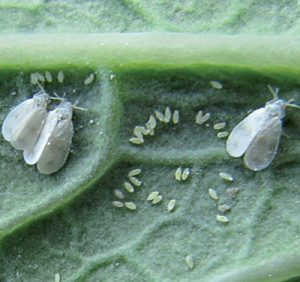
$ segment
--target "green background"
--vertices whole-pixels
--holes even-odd
[[[89,110],[85,112],[75,111],[73,120],[75,131],[70,155],[64,167],[58,172],[49,176],[39,174],[35,167],[26,165],[21,154],[0,136],[0,281],[54,281],[54,273],[59,273],[62,281],[291,281],[300,277],[299,160],[300,154],[299,131],[300,110],[288,108],[283,125],[283,134],[278,152],[270,167],[261,172],[256,173],[244,167],[243,160],[230,158],[225,151],[225,140],[217,138],[213,123],[225,121],[229,131],[250,112],[273,98],[266,85],[280,87],[280,97],[300,102],[299,90],[300,42],[298,37],[300,4],[296,1],[120,1],[106,1],[0,1],[0,120],[1,124],[11,109],[37,92],[38,88],[30,83],[30,73],[50,71],[55,79],[52,83],[43,83],[47,92],[64,95],[70,100]],[[133,145],[129,142],[134,126],[144,124],[155,110],[164,111],[166,106],[180,111],[180,121],[178,125],[159,123],[154,136],[146,136],[144,145]],[[226,215],[231,220],[227,225],[216,221],[217,203],[208,196],[208,188],[215,188],[220,198],[219,203],[231,204],[232,209]],[[132,168],[142,168],[139,177],[144,184],[132,194],[125,192],[123,184]],[[133,201],[138,206],[136,211],[113,207],[114,189],[124,190],[125,201]],[[175,182],[174,173],[178,166],[191,168],[192,173],[186,182]],[[195,116],[199,110],[212,113],[208,125],[195,125]],[[148,194],[156,189],[163,195],[163,201],[156,206],[146,201]],[[232,183],[225,182],[217,176],[221,170],[230,173],[236,178]],[[229,197],[225,190],[236,187],[241,190],[234,200]],[[167,211],[167,202],[176,198],[176,209],[171,213]],[[84,81],[92,71],[97,76],[91,85],[84,85]],[[190,254],[194,261],[194,269],[189,269],[184,260]],[[221,81],[222,90],[213,89],[209,82],[213,80]],[[59,83],[56,77],[61,69],[64,73],[64,83]]]

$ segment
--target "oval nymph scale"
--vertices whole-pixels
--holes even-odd
[[[282,120],[285,115],[285,109],[288,103],[281,99],[276,98],[266,103],[265,107],[260,108],[254,111],[250,114],[233,129],[227,140],[226,147],[227,152],[233,157],[241,157],[244,153],[244,163],[250,170],[258,171],[262,170],[269,166],[277,152],[278,147],[282,131]]]
[[[53,110],[48,113],[44,126],[36,143],[32,149],[28,150],[24,150],[23,156],[26,163],[32,165],[37,163],[37,167],[40,173],[49,174],[56,172],[64,165],[68,155],[72,141],[73,133],[74,133],[72,119],[73,107],[70,102],[63,101]]]
[[[34,95],[32,99],[28,99],[23,102],[13,109],[8,115],[4,121],[2,127],[2,132],[4,139],[10,142],[12,146],[19,150],[29,149],[34,145],[40,133],[47,115],[47,106],[49,102],[49,97],[45,92],[41,92]]]

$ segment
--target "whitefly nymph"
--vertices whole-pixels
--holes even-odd
[[[285,116],[285,110],[287,106],[299,108],[300,107],[277,97],[278,89],[274,90],[269,87],[274,97],[274,99],[266,103],[265,106],[254,111],[238,124],[232,131],[227,140],[226,147],[227,152],[233,157],[240,157],[244,154],[244,164],[250,169],[254,171],[260,171],[268,167],[274,158],[276,154],[282,132],[282,121]]]

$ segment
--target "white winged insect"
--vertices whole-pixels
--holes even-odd
[[[282,132],[282,120],[285,116],[285,110],[287,106],[299,108],[299,106],[290,103],[278,98],[278,89],[273,90],[269,85],[268,87],[275,98],[266,103],[265,106],[255,110],[237,125],[233,129],[227,140],[226,147],[227,152],[233,157],[241,157],[244,153],[244,164],[250,169],[254,171],[259,171],[264,169],[269,166],[276,154]]]
[[[19,150],[29,149],[34,145],[42,129],[45,120],[47,115],[47,106],[49,102],[49,95],[42,91],[33,96],[33,98],[25,100],[11,111],[6,118],[2,126],[2,134],[5,140],[9,141],[13,147]]]
[[[72,121],[73,107],[71,103],[63,100],[56,108],[48,113],[44,126],[37,141],[33,147],[24,151],[23,154],[25,162],[30,165],[37,164],[38,171],[43,174],[51,174],[59,170],[64,164],[68,156],[74,131]]]

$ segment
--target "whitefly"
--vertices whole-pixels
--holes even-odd
[[[59,170],[63,166],[67,159],[72,141],[73,134],[74,132],[72,120],[73,110],[73,106],[70,102],[62,101],[56,108],[48,113],[46,120],[38,139],[32,148],[26,148],[23,153],[23,156],[26,163],[30,165],[37,164],[38,172],[45,174],[51,174]]]
[[[43,92],[39,92],[33,96],[33,98],[25,100],[13,109],[7,116],[3,123],[2,128],[2,134],[5,140],[9,141],[13,147],[19,150],[31,149],[34,145],[37,140],[46,120],[47,116],[47,106],[49,102],[49,96]]]
[[[235,126],[227,140],[226,147],[227,152],[233,157],[240,157],[244,154],[244,164],[250,169],[254,171],[259,171],[269,167],[277,152],[282,132],[282,121],[285,116],[285,111],[287,106],[298,108],[300,107],[296,105],[278,98],[278,88],[274,91],[269,85],[269,88],[273,95],[274,99],[266,103],[265,106],[254,111],[250,114],[236,126]]]

